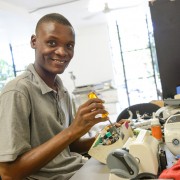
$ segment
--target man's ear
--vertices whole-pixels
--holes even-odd
[[[31,42],[30,43],[32,48],[35,49],[36,49],[36,35],[32,35],[31,38]]]

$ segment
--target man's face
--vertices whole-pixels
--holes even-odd
[[[56,22],[49,22],[47,23],[42,23],[39,27],[37,31],[37,34],[32,36],[31,39],[31,45],[34,50],[35,48],[35,66],[38,73],[43,76],[49,74],[54,75],[63,73],[65,69],[68,65],[73,56],[74,52],[75,40],[75,36],[72,27],[60,24]]]

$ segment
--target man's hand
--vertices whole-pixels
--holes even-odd
[[[69,128],[72,128],[73,131],[77,131],[75,133],[80,137],[85,134],[96,124],[100,122],[103,122],[108,120],[109,118],[108,116],[102,118],[102,114],[106,114],[107,112],[104,107],[103,104],[105,102],[100,99],[96,98],[93,99],[90,99],[85,103],[79,107],[77,112],[75,118]]]

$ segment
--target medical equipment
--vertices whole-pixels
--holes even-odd
[[[171,153],[175,155],[179,155],[180,153],[180,114],[174,114],[176,115],[171,115],[167,120],[164,126],[164,133],[165,141],[166,145],[171,152]]]
[[[107,127],[106,127],[101,131],[93,144],[88,152],[89,155],[93,157],[99,161],[104,164],[106,164],[106,160],[109,153],[113,150],[118,148],[122,148],[125,143],[128,139],[128,138],[133,136],[133,132],[128,122],[126,122],[121,125],[121,126],[117,128],[118,134],[114,131],[113,130],[111,126],[107,131]]]
[[[162,119],[162,120],[166,121],[169,117],[175,114],[180,113],[180,99],[164,99],[164,102],[165,106],[160,108],[160,109],[156,111],[155,116],[157,117],[161,117]]]
[[[156,178],[158,171],[159,164],[158,161],[158,157],[159,143],[155,138],[150,135],[149,131],[142,129],[139,134],[136,138],[129,138],[123,146],[122,149],[116,149],[110,152],[107,158],[107,164],[110,170],[110,173],[109,180],[113,180],[130,179],[144,176],[145,177],[151,177],[149,176]],[[126,151],[122,150],[126,148]]]

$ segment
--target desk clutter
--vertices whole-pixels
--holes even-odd
[[[89,155],[93,157],[102,163],[107,165],[110,170],[109,180],[132,179],[155,179],[168,169],[168,164],[166,154],[164,147],[170,151],[175,158],[179,159],[180,155],[180,99],[173,100],[164,100],[165,106],[160,108],[150,117],[146,114],[140,115],[137,111],[137,119],[132,119],[132,115],[129,110],[129,119],[119,127],[117,127],[115,131],[113,126],[110,125],[105,127],[99,134],[89,151]],[[174,161],[172,166],[178,161]]]
[[[112,125],[105,127],[99,134],[92,146],[88,152],[89,155],[93,157],[99,161],[104,164],[106,164],[106,159],[108,155],[112,150],[117,148],[118,147],[122,147],[124,143],[128,140],[128,138],[133,136],[133,132],[131,128],[128,123],[129,122],[125,122],[121,127],[116,128],[116,130],[115,131],[113,126],[112,128]]]

